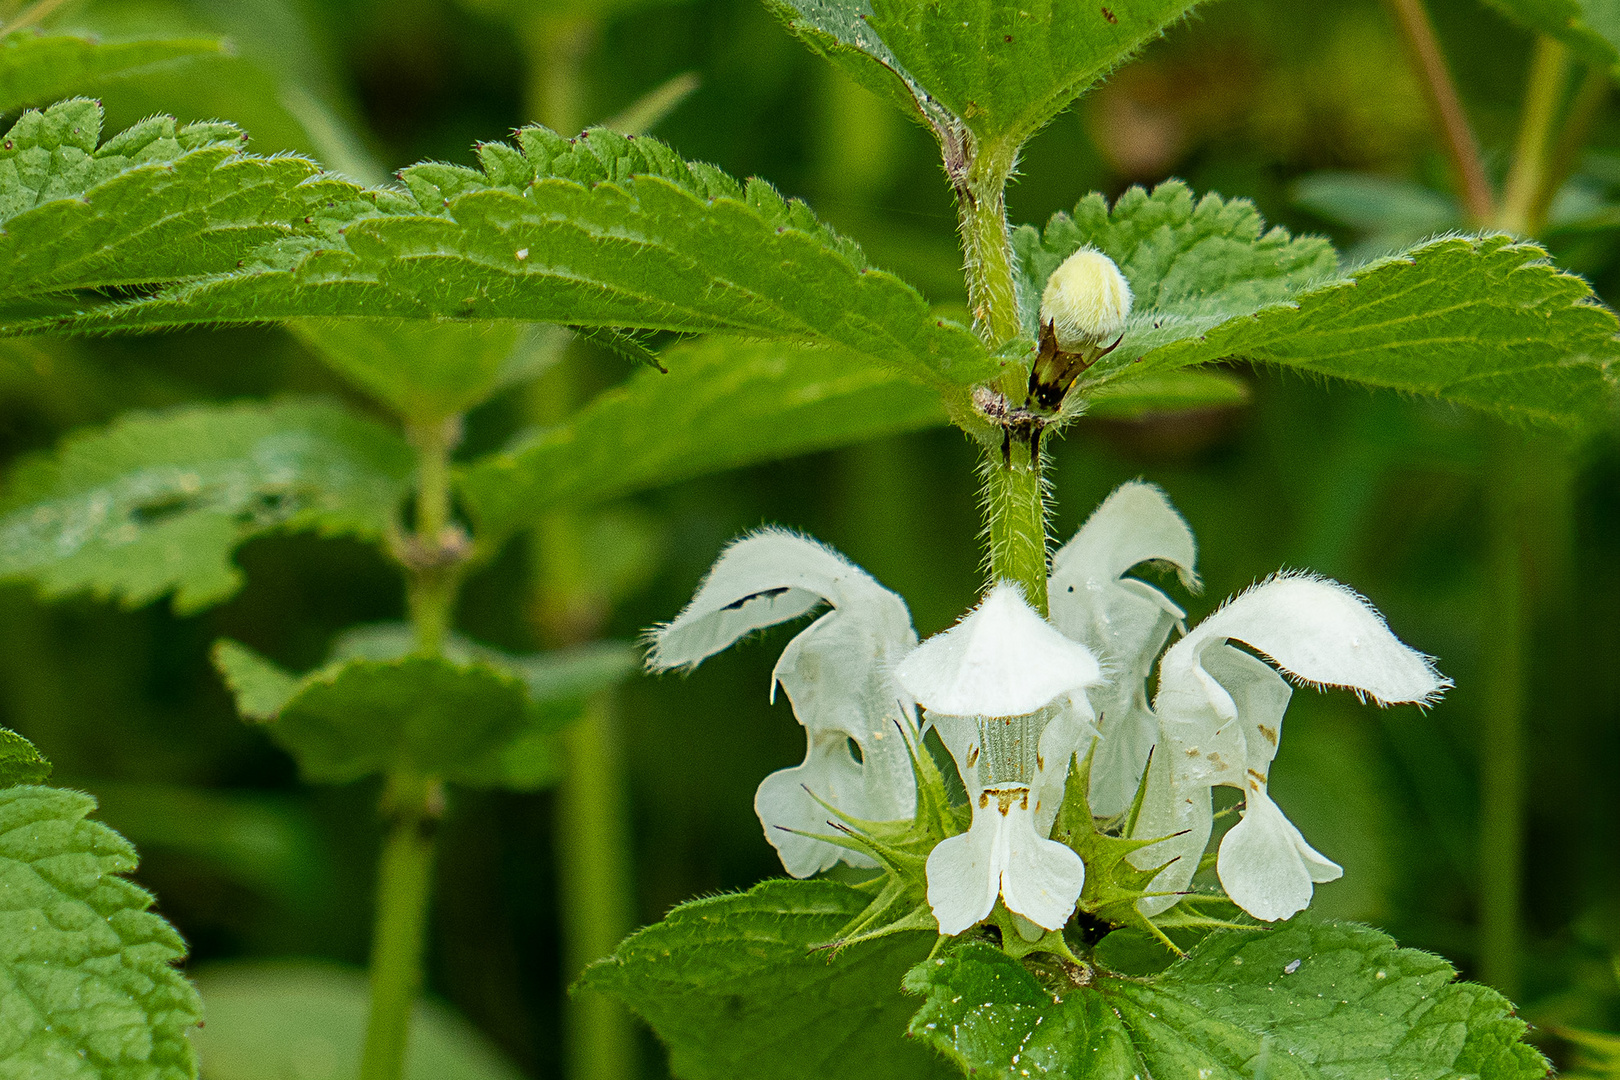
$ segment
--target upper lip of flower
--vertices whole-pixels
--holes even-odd
[[[1102,670],[1094,654],[1084,645],[1063,635],[1031,608],[1016,585],[1002,581],[989,590],[982,603],[951,628],[933,636],[910,652],[894,671],[897,682],[930,713],[965,716],[1018,716],[1034,713],[1062,695],[1103,682]]]

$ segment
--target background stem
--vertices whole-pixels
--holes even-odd
[[[1523,439],[1504,429],[1495,440],[1493,468],[1488,478],[1488,539],[1486,600],[1481,613],[1484,719],[1480,736],[1480,978],[1513,999],[1518,994],[1520,968],[1521,874],[1524,846],[1524,763],[1523,714],[1525,699],[1525,599],[1522,470]]]
[[[435,835],[443,804],[442,786],[435,780],[395,773],[389,776],[382,807],[390,826],[378,870],[370,978],[371,1002],[359,1080],[399,1080],[403,1073],[412,1008],[421,985],[424,938],[431,895]],[[436,424],[411,427],[409,434],[418,456],[415,526],[406,562],[408,603],[419,655],[440,656],[451,626],[460,573],[455,551],[456,531],[451,519],[450,456],[461,435],[460,416]]]
[[[571,984],[589,963],[608,955],[634,927],[635,905],[625,777],[612,691],[604,691],[589,702],[582,716],[564,736],[566,769],[556,791],[554,829],[565,984]],[[612,603],[598,588],[585,519],[575,512],[559,511],[545,517],[533,534],[534,620],[541,637],[550,648],[582,644],[599,637]],[[555,131],[573,132],[586,122],[584,62],[598,32],[594,19],[540,16],[531,20],[526,41],[530,62],[529,99],[532,116]],[[600,994],[588,991],[566,996],[563,1020],[565,1073],[581,1080],[628,1080],[639,1072],[638,1034],[624,1007]],[[532,421],[542,424],[561,423],[580,402],[578,345],[568,349],[530,395]]]
[[[423,946],[431,886],[438,804],[443,800],[436,784],[394,776],[385,801],[391,813],[391,825],[379,867],[375,923],[370,973],[371,1005],[359,1080],[398,1080],[403,1074],[411,1013],[422,979]]]
[[[1478,143],[1463,109],[1449,68],[1422,0],[1386,0],[1408,46],[1416,72],[1435,117],[1447,155],[1453,167],[1459,198],[1466,216],[1473,224],[1482,225],[1492,220],[1494,199],[1486,175]]]
[[[1558,193],[1576,169],[1588,138],[1610,97],[1611,77],[1609,71],[1589,65],[1570,106],[1544,174],[1541,188],[1536,194],[1530,215],[1537,228],[1545,224],[1548,212]]]
[[[1545,35],[1539,35],[1532,60],[1512,167],[1506,182],[1501,209],[1496,221],[1498,228],[1521,235],[1533,235],[1540,231],[1545,205],[1540,205],[1551,166],[1550,153],[1554,128],[1569,66],[1568,51],[1563,44]]]
[[[564,736],[569,770],[556,802],[555,819],[563,926],[564,969],[574,978],[591,962],[611,954],[634,925],[635,909],[630,869],[631,855],[614,694],[602,692],[589,702],[583,716]],[[571,994],[567,1009],[566,1056],[572,1076],[615,1080],[637,1075],[637,1036],[622,1005],[600,993]]]
[[[413,427],[409,433],[419,456],[413,544],[416,561],[408,570],[407,597],[411,619],[416,632],[417,653],[426,656],[440,656],[452,622],[455,597],[459,584],[458,560],[445,558],[447,545],[455,542],[451,533],[450,456],[460,437],[460,417],[438,424]]]

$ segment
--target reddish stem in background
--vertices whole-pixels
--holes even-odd
[[[1486,176],[1478,143],[1463,109],[1447,63],[1422,0],[1386,0],[1409,47],[1416,70],[1439,126],[1447,154],[1453,166],[1464,211],[1471,222],[1483,225],[1494,217],[1494,196]]]

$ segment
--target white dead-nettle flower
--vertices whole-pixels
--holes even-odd
[[[773,671],[771,697],[780,683],[808,737],[804,763],[769,775],[758,788],[754,805],[769,842],[776,847],[788,874],[805,878],[842,860],[858,866],[876,866],[871,858],[805,834],[827,834],[829,814],[823,802],[854,818],[883,822],[912,816],[917,793],[906,741],[917,733],[914,702],[889,676],[892,668],[918,641],[904,601],[826,546],[782,529],[765,529],[728,546],[687,608],[671,623],[654,630],[648,664],[654,670],[690,669],[750,632],[798,617],[825,603],[832,608],[789,642]]]
[[[1156,485],[1130,481],[1112,493],[1054,558],[1049,587],[1051,622],[1065,635],[1088,646],[1102,661],[1110,679],[1089,692],[1100,737],[1093,752],[1090,792],[1091,809],[1101,817],[1123,814],[1132,803],[1158,733],[1158,723],[1147,699],[1146,678],[1174,628],[1180,625],[1185,613],[1160,590],[1126,574],[1141,563],[1173,566],[1183,585],[1195,593],[1200,587],[1194,569],[1197,548],[1191,530]]]
[[[927,860],[928,899],[942,934],[957,935],[990,915],[999,896],[1017,917],[1024,936],[1033,939],[1065,925],[1083,888],[1085,867],[1075,851],[1048,838],[1060,803],[1067,766],[1075,750],[1095,733],[1084,691],[1102,680],[1100,667],[1088,648],[1063,636],[1033,610],[1016,587],[1003,582],[992,588],[980,606],[951,628],[919,645],[897,668],[895,678],[922,707],[955,759],[971,801],[973,819],[968,833],[941,840]]]
[[[1382,705],[1431,702],[1451,684],[1437,672],[1431,660],[1397,640],[1374,608],[1353,591],[1337,583],[1307,575],[1279,575],[1245,591],[1202,622],[1164,654],[1154,706],[1161,730],[1135,835],[1169,837],[1132,855],[1133,862],[1145,869],[1175,858],[1154,880],[1153,890],[1173,893],[1187,888],[1212,830],[1211,787],[1232,786],[1245,791],[1244,817],[1223,838],[1217,859],[1217,873],[1229,897],[1252,916],[1269,921],[1287,918],[1309,905],[1315,884],[1339,878],[1343,870],[1311,848],[1270,798],[1266,787],[1291,689],[1271,665],[1306,686],[1347,688]],[[1175,896],[1144,899],[1142,909],[1152,915],[1173,905]],[[1242,644],[1271,660],[1269,665],[1234,644]]]
[[[1123,332],[1132,304],[1132,292],[1122,273],[1108,256],[1091,247],[1082,247],[1062,263],[1049,277],[1042,296],[1040,320],[1042,326],[1052,325],[1058,348],[1066,352],[1077,353],[1114,340]]]

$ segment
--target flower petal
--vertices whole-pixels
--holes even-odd
[[[1199,583],[1193,569],[1197,549],[1190,529],[1157,486],[1135,481],[1121,486],[1104,501],[1071,540],[1057,553],[1049,586],[1052,623],[1066,635],[1087,645],[1102,659],[1111,681],[1090,691],[1101,736],[1093,757],[1090,796],[1093,812],[1106,817],[1125,812],[1133,799],[1155,739],[1156,722],[1147,703],[1145,678],[1184,612],[1162,592],[1145,582],[1123,576],[1142,562],[1167,563],[1175,568],[1185,586],[1196,592]]]
[[[924,707],[935,713],[963,716],[1018,716],[1035,712],[1063,693],[1096,684],[1103,678],[1095,656],[1083,645],[1063,636],[1029,606],[1016,586],[1003,582],[992,588],[981,604],[953,627],[928,639],[901,662],[895,673],[896,680]]]
[[[926,862],[927,896],[941,934],[951,936],[962,933],[991,914],[998,896],[1006,852],[1000,829],[1001,815],[996,812],[992,801],[988,814],[975,809],[973,822],[968,832],[947,838],[935,846]]]
[[[812,784],[827,785],[832,769],[827,761],[819,760],[816,748],[812,747],[805,764],[769,774],[756,790],[754,805],[768,842],[777,849],[785,870],[793,877],[804,878],[830,868],[841,860],[860,867],[873,867],[878,864],[866,854],[820,840],[815,836],[832,834],[835,830],[829,822],[833,815],[811,795],[807,787]],[[849,765],[847,778],[853,787],[860,784],[861,769],[842,745],[837,748]],[[827,802],[836,804],[834,800],[823,795]]]
[[[1451,684],[1435,670],[1431,660],[1397,640],[1376,610],[1365,600],[1339,583],[1306,575],[1276,576],[1240,594],[1205,620],[1165,654],[1160,686],[1178,669],[1196,665],[1198,656],[1209,644],[1224,639],[1238,640],[1261,652],[1285,672],[1310,685],[1347,687],[1382,704],[1431,702]]]
[[[1058,712],[1042,729],[1038,742],[1039,749],[1037,774],[1031,791],[1035,831],[1042,837],[1049,836],[1065,793],[1072,757],[1097,736],[1089,703],[1083,694],[1076,694],[1068,701],[1056,706]]]
[[[907,625],[905,635],[884,635],[884,628],[862,619],[862,605],[828,612],[792,640],[784,650],[774,672],[775,680],[785,689],[812,748],[804,767],[812,771],[802,781],[817,795],[850,816],[883,822],[909,817],[915,809],[915,783],[905,735],[916,730],[915,710],[908,696],[890,679],[889,668],[915,642]],[[838,771],[825,777],[814,774],[821,761],[831,762]],[[862,761],[856,765],[846,747],[849,738],[859,746]],[[832,751],[818,755],[814,747],[829,742]],[[845,775],[852,764],[856,776]]]
[[[1027,798],[1009,806],[1003,815],[994,800],[984,813],[1001,817],[1007,848],[1006,864],[1001,876],[1001,894],[1009,910],[1048,930],[1060,930],[1073,912],[1084,885],[1085,867],[1079,855],[1067,846],[1037,834],[1032,809]]]
[[[801,616],[823,602],[840,609],[862,608],[861,617],[885,637],[912,634],[909,614],[902,600],[834,551],[810,539],[782,529],[767,528],[734,542],[721,555],[691,602],[673,622],[653,630],[648,663],[652,670],[690,669],[750,632]]]
[[[978,720],[972,717],[927,714],[923,727],[933,726],[956,764],[970,801],[976,800],[983,788],[979,766],[981,755],[981,736]]]
[[[1126,856],[1139,871],[1163,867],[1148,886],[1148,892],[1168,894],[1143,898],[1136,906],[1150,917],[1169,909],[1180,900],[1179,894],[1189,888],[1212,832],[1213,816],[1211,788],[1206,784],[1176,784],[1171,765],[1172,753],[1155,751],[1147,773],[1147,785],[1143,804],[1131,837],[1139,839],[1165,838]]]
[[[1053,619],[1060,627],[1059,606],[1069,596],[1068,587],[1090,581],[1112,582],[1143,561],[1161,561],[1173,565],[1186,588],[1196,591],[1199,583],[1195,572],[1196,544],[1191,530],[1158,486],[1135,480],[1120,486],[1096,509],[1084,525],[1054,556],[1051,583]]]
[[[1311,849],[1262,787],[1249,792],[1242,820],[1225,835],[1220,846],[1216,872],[1229,897],[1248,913],[1267,922],[1288,918],[1307,907],[1313,895],[1313,881],[1330,881],[1343,874],[1341,869]]]

